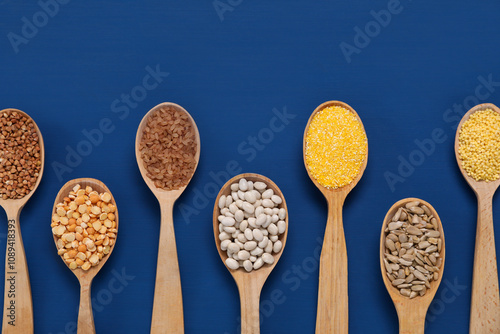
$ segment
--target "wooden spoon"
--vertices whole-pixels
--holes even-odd
[[[181,284],[176,245],[173,221],[173,207],[175,202],[183,192],[188,184],[176,190],[167,191],[157,188],[154,183],[148,176],[141,157],[140,146],[141,139],[149,117],[152,113],[159,109],[167,107],[172,107],[184,113],[188,116],[195,131],[195,137],[197,145],[197,149],[195,157],[196,165],[193,171],[193,176],[199,161],[200,149],[200,136],[195,121],[185,109],[174,103],[167,102],[158,105],[153,108],[145,115],[140,124],[137,132],[135,149],[136,151],[136,158],[142,177],[158,200],[161,208],[161,227],[160,231],[156,281],[151,330],[151,333],[184,333],[183,306]]]
[[[331,189],[325,187],[318,183],[310,173],[306,161],[306,137],[311,121],[318,112],[329,106],[340,106],[352,112],[364,129],[362,122],[355,110],[345,103],[338,101],[328,101],[317,107],[310,117],[305,129],[303,143],[303,157],[305,166],[310,178],[316,186],[324,195],[328,203],[328,217],[320,260],[320,266],[318,300],[316,327],[316,334],[337,333],[348,333],[348,283],[347,254],[342,217],[342,208],[346,197],[360,180],[367,165],[368,151],[358,174],[351,183],[341,188]]]
[[[92,267],[86,271],[80,268],[71,271],[73,272],[79,281],[81,287],[80,296],[80,301],[77,334],[93,334],[96,332],[94,323],[91,300],[91,282],[109,258],[115,246],[114,244],[107,255],[103,257],[97,265]],[[92,189],[100,193],[108,192],[111,196],[110,202],[116,206],[115,200],[112,194],[105,184],[96,179],[90,178],[81,178],[68,181],[60,190],[57,195],[53,207],[52,214],[56,213],[56,205],[59,203],[64,202],[64,200],[78,183],[83,189],[88,186],[92,187]],[[115,213],[115,220],[118,228],[118,207]],[[57,238],[54,234],[54,241],[57,247]],[[61,255],[61,258],[66,265],[63,258]]]
[[[41,132],[36,124],[28,114],[16,109],[3,109],[0,113],[9,112],[7,113],[16,112],[32,120],[39,138],[41,168],[34,187],[32,191],[24,197],[20,199],[0,199],[0,204],[6,212],[8,221],[8,226],[7,247],[5,265],[4,312],[2,330],[2,334],[13,333],[33,333],[34,329],[33,320],[33,311],[31,291],[28,268],[21,233],[19,221],[20,214],[22,209],[37,188],[41,180],[44,167],[44,144]]]
[[[390,208],[385,217],[383,222],[380,243],[380,262],[383,280],[386,287],[396,308],[399,320],[399,333],[404,334],[423,334],[425,327],[425,320],[427,311],[430,304],[434,297],[442,279],[445,260],[445,246],[444,233],[441,221],[435,209],[428,202],[415,198],[406,198],[397,202]],[[398,209],[407,203],[413,201],[419,201],[427,206],[437,221],[439,226],[438,230],[441,233],[442,243],[441,255],[442,259],[438,280],[430,282],[431,287],[424,296],[418,296],[412,299],[401,295],[398,289],[393,286],[386,274],[384,262],[385,239],[386,235],[385,230],[388,224],[391,220]]]
[[[283,252],[286,242],[288,230],[288,212],[284,196],[276,184],[268,178],[259,174],[249,173],[245,173],[236,176],[229,180],[221,189],[216,199],[213,214],[213,227],[216,246],[222,261],[227,266],[225,261],[228,257],[226,252],[221,250],[221,242],[219,238],[219,223],[218,218],[220,210],[218,206],[219,199],[223,195],[231,195],[230,185],[245,177],[247,181],[258,182],[256,181],[264,182],[268,188],[273,190],[275,194],[280,196],[284,202],[278,207],[283,208],[287,211],[287,215],[285,221],[287,226],[285,232],[281,235],[279,239],[282,243],[282,248],[280,252],[273,255],[275,259],[273,265],[265,264],[260,268],[247,273],[242,267],[235,270],[227,268],[233,277],[238,287],[240,296],[241,314],[241,334],[256,334],[260,333],[259,307],[261,290],[267,278],[278,262]]]
[[[490,109],[500,113],[500,109],[493,104],[485,103],[476,106],[469,110],[463,117],[458,126],[455,139],[455,153],[458,165],[464,177],[476,194],[478,201],[478,215],[474,259],[470,322],[470,333],[500,333],[500,305],[499,286],[496,257],[494,231],[492,209],[492,201],[494,194],[500,183],[500,179],[492,182],[478,181],[469,176],[462,166],[462,162],[459,155],[459,134],[463,123],[469,119],[470,115],[479,110]]]

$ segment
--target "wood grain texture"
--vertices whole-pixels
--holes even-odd
[[[479,110],[483,110],[488,108],[500,113],[500,109],[493,104],[485,103],[476,106],[470,109],[463,117],[457,129],[455,140],[455,153],[458,165],[464,177],[475,193],[478,201],[478,213],[475,248],[474,258],[470,321],[469,330],[471,334],[496,333],[500,333],[500,300],[498,274],[495,244],[492,209],[492,200],[495,192],[500,184],[500,179],[492,182],[477,181],[470,177],[463,168],[459,154],[459,133],[463,123],[469,119],[470,115]]]
[[[0,113],[7,112],[16,112],[21,114],[32,120],[39,138],[41,166],[38,178],[32,191],[24,197],[20,199],[10,199],[4,200],[0,199],[0,204],[6,212],[10,231],[7,242],[5,269],[4,304],[4,312],[2,327],[2,334],[20,333],[25,334],[33,333],[34,329],[32,299],[28,268],[21,233],[19,218],[22,209],[38,187],[41,181],[43,175],[45,156],[44,144],[42,135],[36,123],[30,116],[21,110],[9,108],[0,111]],[[14,249],[15,255],[9,260],[9,242],[14,242]],[[13,313],[5,311],[12,305],[16,305]],[[10,292],[13,285],[15,293]],[[14,238],[11,236],[13,231]],[[7,279],[10,279],[9,284]]]
[[[445,238],[442,223],[437,212],[433,206],[424,200],[416,198],[406,198],[395,203],[388,211],[383,221],[380,239],[380,266],[383,280],[387,290],[396,308],[399,320],[399,333],[404,334],[423,334],[425,327],[425,320],[427,311],[437,291],[442,279],[444,270],[446,250],[445,245]],[[439,225],[438,230],[441,234],[442,242],[442,248],[441,252],[442,262],[440,269],[438,280],[430,282],[431,286],[424,296],[418,296],[412,299],[401,295],[398,289],[393,286],[386,274],[385,266],[383,261],[384,257],[386,229],[387,225],[391,220],[394,215],[399,208],[407,203],[414,201],[419,201],[427,206],[430,210],[432,214],[436,219]]]
[[[215,243],[221,259],[237,284],[240,296],[241,314],[241,334],[256,334],[260,333],[259,307],[261,290],[268,277],[278,262],[285,248],[288,233],[289,223],[288,212],[285,197],[277,185],[267,177],[258,174],[250,173],[244,173],[236,176],[229,180],[221,189],[215,201],[213,213],[213,226]],[[244,178],[248,181],[258,182],[257,181],[263,182],[278,195],[282,198],[282,202],[278,208],[284,208],[287,213],[285,220],[286,226],[285,232],[278,237],[282,244],[282,248],[280,252],[273,255],[275,260],[273,264],[265,264],[260,268],[247,273],[242,267],[235,270],[227,268],[225,261],[228,257],[226,252],[221,249],[219,234],[219,220],[218,222],[219,210],[218,203],[221,196],[231,194],[230,186],[242,178]]]
[[[141,174],[144,180],[150,189],[159,201],[161,210],[161,223],[158,254],[157,270],[151,327],[151,334],[158,334],[166,333],[179,334],[184,333],[183,305],[180,273],[178,261],[173,220],[173,208],[176,201],[186,188],[187,184],[179,189],[170,191],[166,191],[162,189],[156,188],[153,181],[148,177],[142,161],[140,149],[140,142],[149,117],[154,112],[159,109],[166,107],[172,107],[184,113],[188,116],[195,131],[195,139],[197,143],[197,150],[195,156],[196,163],[192,177],[198,165],[201,147],[199,131],[194,120],[188,112],[182,107],[174,103],[166,102],[158,105],[151,109],[143,118],[137,130],[135,146],[136,160]]]
[[[352,112],[361,125],[366,134],[362,121],[354,109],[346,103],[338,101],[327,101],[316,108],[309,119],[304,132],[303,143],[303,158],[306,169],[310,178],[316,186],[324,195],[328,203],[328,217],[320,260],[320,266],[316,328],[316,334],[327,334],[331,333],[340,334],[348,333],[348,278],[347,253],[342,216],[342,210],[345,199],[361,178],[366,168],[368,157],[368,145],[365,159],[356,178],[349,184],[339,189],[330,189],[319,184],[309,172],[306,160],[306,138],[309,126],[316,113],[329,106],[340,106]]]
[[[93,318],[91,300],[91,285],[94,278],[110,257],[116,245],[116,241],[118,237],[118,232],[117,230],[115,243],[108,254],[101,259],[98,265],[92,267],[86,271],[80,268],[72,270],[68,267],[75,275],[79,281],[81,289],[80,294],[80,301],[77,334],[92,334],[96,332]],[[52,214],[56,214],[56,205],[59,203],[64,201],[64,199],[77,184],[80,184],[81,188],[89,186],[100,193],[107,192],[111,195],[110,203],[114,204],[116,207],[115,215],[116,229],[119,230],[119,222],[118,207],[111,192],[104,183],[96,179],[88,178],[81,178],[68,181],[59,191],[54,202]],[[54,241],[57,249],[57,237],[53,234]],[[61,257],[66,267],[67,265],[62,255]]]

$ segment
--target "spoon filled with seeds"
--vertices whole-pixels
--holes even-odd
[[[233,277],[239,289],[241,309],[241,334],[260,334],[259,307],[261,290],[267,278],[276,265],[281,256],[286,243],[288,228],[288,216],[286,203],[283,194],[276,184],[266,177],[252,173],[238,175],[229,180],[221,189],[216,199],[213,214],[213,225],[215,241],[220,257]]]
[[[91,295],[91,285],[94,278],[108,259],[114,248],[118,231],[118,213],[115,200],[106,185],[98,180],[90,178],[82,178],[69,181],[62,187],[56,197],[52,213],[51,227],[58,253],[64,262],[79,280],[81,287],[77,334],[95,334],[95,328],[92,310]]]
[[[493,104],[488,103],[478,105],[470,109],[463,117],[457,128],[455,143],[455,153],[458,165],[462,174],[475,193],[478,201],[478,215],[474,257],[470,323],[470,333],[480,333],[493,332],[498,333],[500,329],[500,300],[498,274],[495,245],[492,205],[493,196],[500,184],[500,109]]]
[[[21,210],[33,194],[39,184],[43,173],[44,159],[44,148],[43,139],[39,129],[34,121],[25,113],[16,109],[5,109],[0,112],[0,176],[1,180],[0,193],[0,204],[6,212],[8,221],[7,245],[5,267],[4,312],[2,328],[2,333],[33,333],[33,311],[28,269],[21,234],[19,219]]]
[[[415,198],[409,198],[398,201],[390,208],[383,222],[380,245],[380,264],[384,283],[396,308],[399,319],[399,328],[401,334],[423,334],[427,310],[441,282],[445,258],[445,250],[444,235],[441,221],[436,211],[428,202]]]
[[[154,302],[151,329],[151,333],[184,333],[182,293],[173,220],[173,208],[175,202],[183,192],[193,176],[199,161],[200,149],[200,136],[195,122],[188,112],[177,104],[167,102],[158,105],[153,108],[145,115],[140,124],[137,132],[135,149],[136,153],[136,158],[142,177],[159,202],[161,210],[161,220]]]
[[[346,197],[360,180],[367,165],[368,151],[368,144],[366,134],[360,118],[353,108],[345,103],[337,101],[328,101],[317,107],[310,117],[305,129],[303,143],[303,158],[308,175],[316,186],[324,195],[328,203],[328,215],[320,261],[320,267],[316,333],[339,333],[344,334],[348,332],[348,287],[347,254],[342,217],[342,208]]]

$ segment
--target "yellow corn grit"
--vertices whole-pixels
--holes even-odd
[[[367,139],[364,131],[362,125],[351,111],[339,106],[329,106],[319,111],[313,118],[310,123],[306,136],[306,161],[307,167],[311,175],[315,179],[323,186],[329,188],[340,188],[351,183],[359,173],[367,152]]]
[[[469,119],[463,123],[459,133],[459,156],[464,170],[473,178],[477,181],[493,181],[498,179],[500,175],[500,113],[494,111],[490,109],[477,111],[470,115]]]

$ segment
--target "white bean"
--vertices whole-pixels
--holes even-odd
[[[267,185],[263,182],[258,181],[254,183],[254,188],[258,190],[263,190],[267,188]]]
[[[269,241],[269,238],[267,236],[263,236],[263,239],[258,243],[258,247],[262,248],[263,250],[266,247]]]
[[[244,193],[245,194],[242,190],[238,190],[237,195],[238,193],[238,198],[242,200],[246,200],[245,199]]]
[[[224,239],[221,243],[221,250],[225,250],[223,251],[227,250],[228,245],[232,242],[228,239],[225,240]]]
[[[239,268],[239,263],[235,260],[231,258],[227,258],[225,262],[228,268],[235,270]]]
[[[253,228],[257,228],[256,221],[257,220],[253,217],[249,217],[247,221],[249,226]]]
[[[220,223],[225,216],[223,215],[219,215],[218,218],[218,220]]]
[[[256,199],[254,194],[253,191],[248,191],[244,193],[244,199],[248,202],[252,204],[256,202]]]
[[[268,243],[264,250],[266,252],[264,253],[268,253],[271,254],[273,249],[273,244],[271,241],[269,242]]]
[[[240,224],[239,228],[241,232],[244,232],[248,226],[248,222],[247,220],[243,220]]]
[[[256,270],[262,267],[264,263],[261,257],[260,257],[254,262],[253,266],[254,270]]]
[[[232,234],[236,232],[236,228],[231,226],[226,226],[225,228],[224,226],[224,231],[230,234]]]
[[[230,212],[234,214],[238,209],[238,208],[234,202],[230,204],[229,208]]]
[[[229,206],[233,201],[233,200],[232,196],[226,196],[226,200],[225,207],[229,207]]]
[[[239,250],[238,251],[244,248],[244,244],[237,239],[233,241],[235,242],[234,243],[239,247]]]
[[[271,223],[267,228],[268,232],[272,235],[276,235],[278,234],[278,230],[277,226],[273,223]]]
[[[236,191],[240,188],[239,187],[238,183],[233,183],[232,185],[231,183],[230,189],[231,187],[231,191]]]
[[[243,201],[239,199],[236,201],[235,202],[236,206],[241,209],[242,209],[243,203]]]
[[[241,178],[239,181],[239,189],[242,191],[246,191],[248,190],[248,186],[247,182],[245,178]]]
[[[264,213],[264,208],[263,206],[260,206],[256,207],[256,208],[254,212],[255,216],[258,217],[262,214]]]
[[[276,205],[275,204],[272,200],[268,199],[265,199],[262,201],[262,205],[266,208],[272,208]],[[271,213],[272,215],[272,210]]]
[[[254,193],[256,200],[260,200],[261,198],[261,194],[260,192],[256,190],[252,190],[253,194]]]
[[[247,202],[243,202],[243,205],[242,206],[244,211],[250,213],[250,214],[254,213],[254,211],[255,209],[253,205]]]
[[[258,215],[256,221],[256,225],[259,226],[263,225],[267,220],[267,216],[268,217],[266,214],[262,213],[263,214]]]
[[[246,239],[244,234],[240,234],[239,236],[238,234],[237,240],[244,244],[247,240],[248,239]]]
[[[223,241],[231,238],[231,236],[225,232],[221,232],[219,235],[219,240],[222,242]]]
[[[273,214],[271,222],[273,223],[277,223],[279,219],[278,215],[277,214]]]
[[[261,199],[257,199],[255,203],[253,203],[254,207],[256,208],[260,206],[262,206],[262,201]]]
[[[262,198],[265,199],[270,199],[271,197],[274,193],[275,192],[271,189],[268,189],[262,193]]]
[[[224,230],[224,225],[220,224],[219,225],[219,233],[223,232]]]
[[[257,247],[257,242],[253,241],[247,241],[244,245],[245,250],[250,251],[251,251]]]
[[[251,272],[253,268],[253,263],[249,260],[245,260],[243,263],[243,265],[244,269],[248,272]]]
[[[282,203],[282,200],[280,196],[276,195],[272,195],[271,198],[272,201],[278,205]]]
[[[278,233],[281,234],[283,234],[285,232],[286,228],[286,222],[282,220],[281,220],[279,221],[278,221],[277,225],[278,229]]]
[[[286,210],[284,208],[280,208],[279,211],[278,215],[280,219],[280,220],[284,220],[286,216]]]
[[[282,242],[279,240],[275,242],[273,246],[273,252],[275,253],[279,253],[281,251],[282,247]]]
[[[238,222],[242,222],[244,219],[244,215],[243,211],[238,209],[235,213],[234,216],[234,217],[237,223]]]
[[[251,255],[249,259],[251,262],[254,262],[258,259],[256,258],[258,257]]]
[[[268,214],[266,215],[271,215],[272,217],[273,213],[273,210],[270,208],[265,208],[264,211],[264,213]]]
[[[273,264],[274,262],[274,257],[270,254],[268,253],[264,253],[262,256],[262,261],[263,259],[264,263]]]
[[[250,253],[249,252],[245,250],[242,250],[237,253],[238,254],[238,258],[241,260],[245,260],[249,259],[250,255]]]
[[[264,250],[261,248],[258,247],[256,248],[251,251],[251,255],[256,256],[261,256],[259,255],[263,254]]]
[[[225,214],[226,217],[229,217],[234,218],[234,214],[229,211],[228,210]]]
[[[262,241],[264,237],[262,233],[259,229],[255,229],[252,231],[254,239],[258,242]]]
[[[232,242],[234,243],[230,243],[227,247],[228,251],[230,251],[232,253],[236,253],[240,251],[242,249],[237,245],[239,244]]]
[[[248,190],[250,190],[250,191],[254,189],[253,185],[253,181],[247,181]]]
[[[238,196],[238,195],[236,191],[234,191],[231,193],[232,199],[233,201],[237,201],[239,199]]]
[[[251,229],[249,228],[247,228],[244,233],[246,239],[249,241],[253,239],[253,233]]]
[[[219,199],[218,205],[219,209],[221,209],[225,207],[226,200],[226,196],[224,195],[222,195]]]
[[[278,235],[274,235],[270,236],[270,241],[272,242],[276,242],[278,239],[279,238]]]
[[[235,219],[231,217],[226,217],[222,219],[221,223],[225,226],[233,226],[235,223]]]

